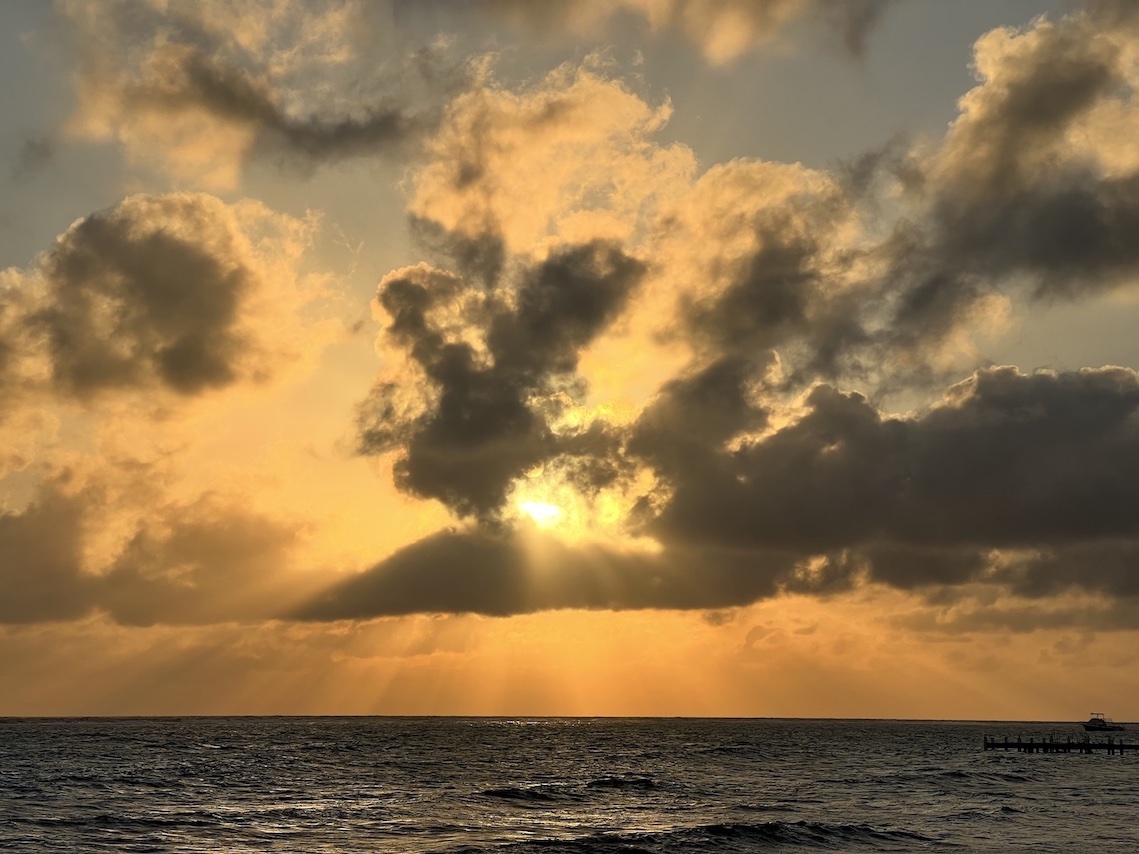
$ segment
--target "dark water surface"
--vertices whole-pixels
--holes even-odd
[[[943,851],[1139,851],[1139,755],[1023,754],[982,750],[982,735],[1079,736],[1079,728],[1058,724],[768,720],[312,718],[178,718],[170,719],[0,719],[0,851],[215,852],[562,852]]]

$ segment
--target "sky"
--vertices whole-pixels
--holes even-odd
[[[12,0],[0,15],[0,715],[303,714],[616,715],[1082,720],[1092,710],[1139,720],[1139,109],[1139,8],[1126,0],[550,0],[235,0],[186,4],[170,0]]]

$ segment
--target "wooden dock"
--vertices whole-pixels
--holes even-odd
[[[1070,735],[1063,741],[1054,737],[1036,739],[1032,738],[1011,740],[1007,737],[1001,740],[984,736],[984,750],[1014,750],[1027,753],[1089,753],[1105,751],[1109,754],[1119,753],[1121,755],[1126,751],[1139,751],[1139,743],[1129,743],[1109,737],[1106,741],[1094,741],[1086,738],[1073,740]]]

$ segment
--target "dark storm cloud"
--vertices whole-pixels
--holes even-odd
[[[885,418],[862,397],[820,386],[808,397],[808,412],[797,422],[734,452],[724,452],[721,472],[704,471],[700,479],[680,480],[656,524],[665,539],[822,550],[886,541],[926,546],[972,545],[995,548],[1025,548],[1139,534],[1139,523],[1129,509],[1139,497],[1139,380],[1132,370],[1116,368],[1026,376],[1008,368],[983,371],[955,390],[948,403],[914,419]]]
[[[475,532],[440,532],[406,547],[373,568],[318,595],[292,615],[298,619],[320,621],[358,619],[418,613],[472,613],[501,616],[564,608],[615,609],[645,608],[714,609],[750,602],[775,592],[775,580],[788,572],[793,557],[775,552],[735,553],[731,551],[690,553],[680,550],[662,555],[620,551],[598,546],[569,546],[552,537],[536,534]]]
[[[774,223],[758,230],[760,248],[742,264],[739,273],[725,291],[712,304],[694,306],[692,321],[695,331],[716,339],[723,348],[731,352],[751,352],[768,349],[807,327],[809,306],[816,298],[820,276],[814,264],[820,248],[813,239],[795,233],[786,224]]]
[[[1139,523],[1131,511],[1139,497],[1139,379],[1133,371],[1117,368],[1027,376],[1004,368],[981,372],[954,392],[948,403],[914,419],[884,418],[862,397],[819,386],[808,399],[809,412],[796,423],[696,468],[657,468],[671,483],[671,494],[648,528],[665,543],[784,549],[807,556],[849,550],[840,560],[849,575],[864,572],[872,579],[901,588],[960,583],[981,577],[991,550],[1036,550],[1041,554],[988,577],[992,583],[1006,583],[1027,596],[1073,587],[1131,596],[1139,580],[1132,557],[1139,538]],[[828,557],[823,569],[835,570],[835,557]]]
[[[844,546],[873,530],[894,494],[891,481],[899,476],[890,458],[898,452],[900,422],[883,423],[877,412],[859,394],[844,395],[824,386],[814,390],[808,401],[809,411],[800,421],[758,442],[750,443],[734,451],[720,449],[708,463],[678,476],[661,467],[657,471],[671,483],[672,493],[650,529],[665,541],[754,547],[764,543],[809,554]]]
[[[34,336],[41,337],[50,359],[53,382],[60,391],[83,398],[106,390],[135,387],[161,387],[185,396],[234,383],[245,371],[244,361],[255,346],[242,332],[240,309],[252,285],[252,275],[230,240],[214,240],[218,227],[212,206],[197,196],[156,197],[155,205],[138,196],[117,207],[84,218],[64,234],[40,262],[45,288],[43,301],[29,313],[24,323]]]
[[[990,551],[971,545],[918,545],[885,539],[859,548],[845,555],[846,560],[833,566],[833,572],[846,572],[849,576],[862,573],[890,586],[908,590],[919,588],[949,588],[964,584],[978,577],[990,567]]]
[[[565,436],[555,435],[548,423],[560,408],[558,393],[575,390],[578,353],[616,317],[644,272],[643,265],[610,244],[600,242],[564,249],[522,273],[511,295],[487,294],[465,319],[485,335],[485,355],[459,337],[460,329],[443,329],[432,317],[433,310],[472,294],[461,280],[420,266],[384,280],[377,300],[391,320],[384,334],[421,367],[434,396],[426,412],[410,419],[402,417],[392,386],[378,386],[359,411],[359,451],[366,454],[401,448],[405,452],[395,468],[398,486],[414,494],[438,499],[460,514],[487,517],[502,505],[512,480],[556,455],[604,459],[614,440],[601,428]],[[585,463],[585,473],[603,470]]]
[[[934,262],[950,268],[949,259],[956,259],[966,275],[996,279],[1028,275],[1033,298],[1077,298],[1100,291],[1139,271],[1139,247],[1133,237],[1139,229],[1139,174],[1108,178],[1097,175],[1093,168],[1068,170],[1045,176],[1008,197],[984,199],[983,203],[945,212],[940,220]]]
[[[160,507],[158,516],[140,524],[110,566],[91,571],[83,566],[92,531],[103,525],[108,495],[101,485],[76,488],[62,477],[44,484],[33,502],[21,511],[0,513],[0,623],[30,623],[78,619],[99,612],[124,625],[195,624],[264,619],[278,615],[292,602],[315,586],[312,579],[289,577],[286,569],[298,526],[270,520],[208,496],[190,504]]]
[[[1027,598],[1048,597],[1078,587],[1110,597],[1131,599],[1139,603],[1139,539],[1121,536],[1066,544],[1041,550],[1009,562],[993,573],[994,582],[1005,584],[1012,592]]]

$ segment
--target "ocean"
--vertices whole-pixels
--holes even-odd
[[[1139,852],[1139,754],[1035,754],[982,750],[982,736],[1079,737],[1079,728],[1066,724],[736,719],[235,718],[0,719],[0,850],[7,852],[400,852],[589,854],[593,852],[930,851]]]

